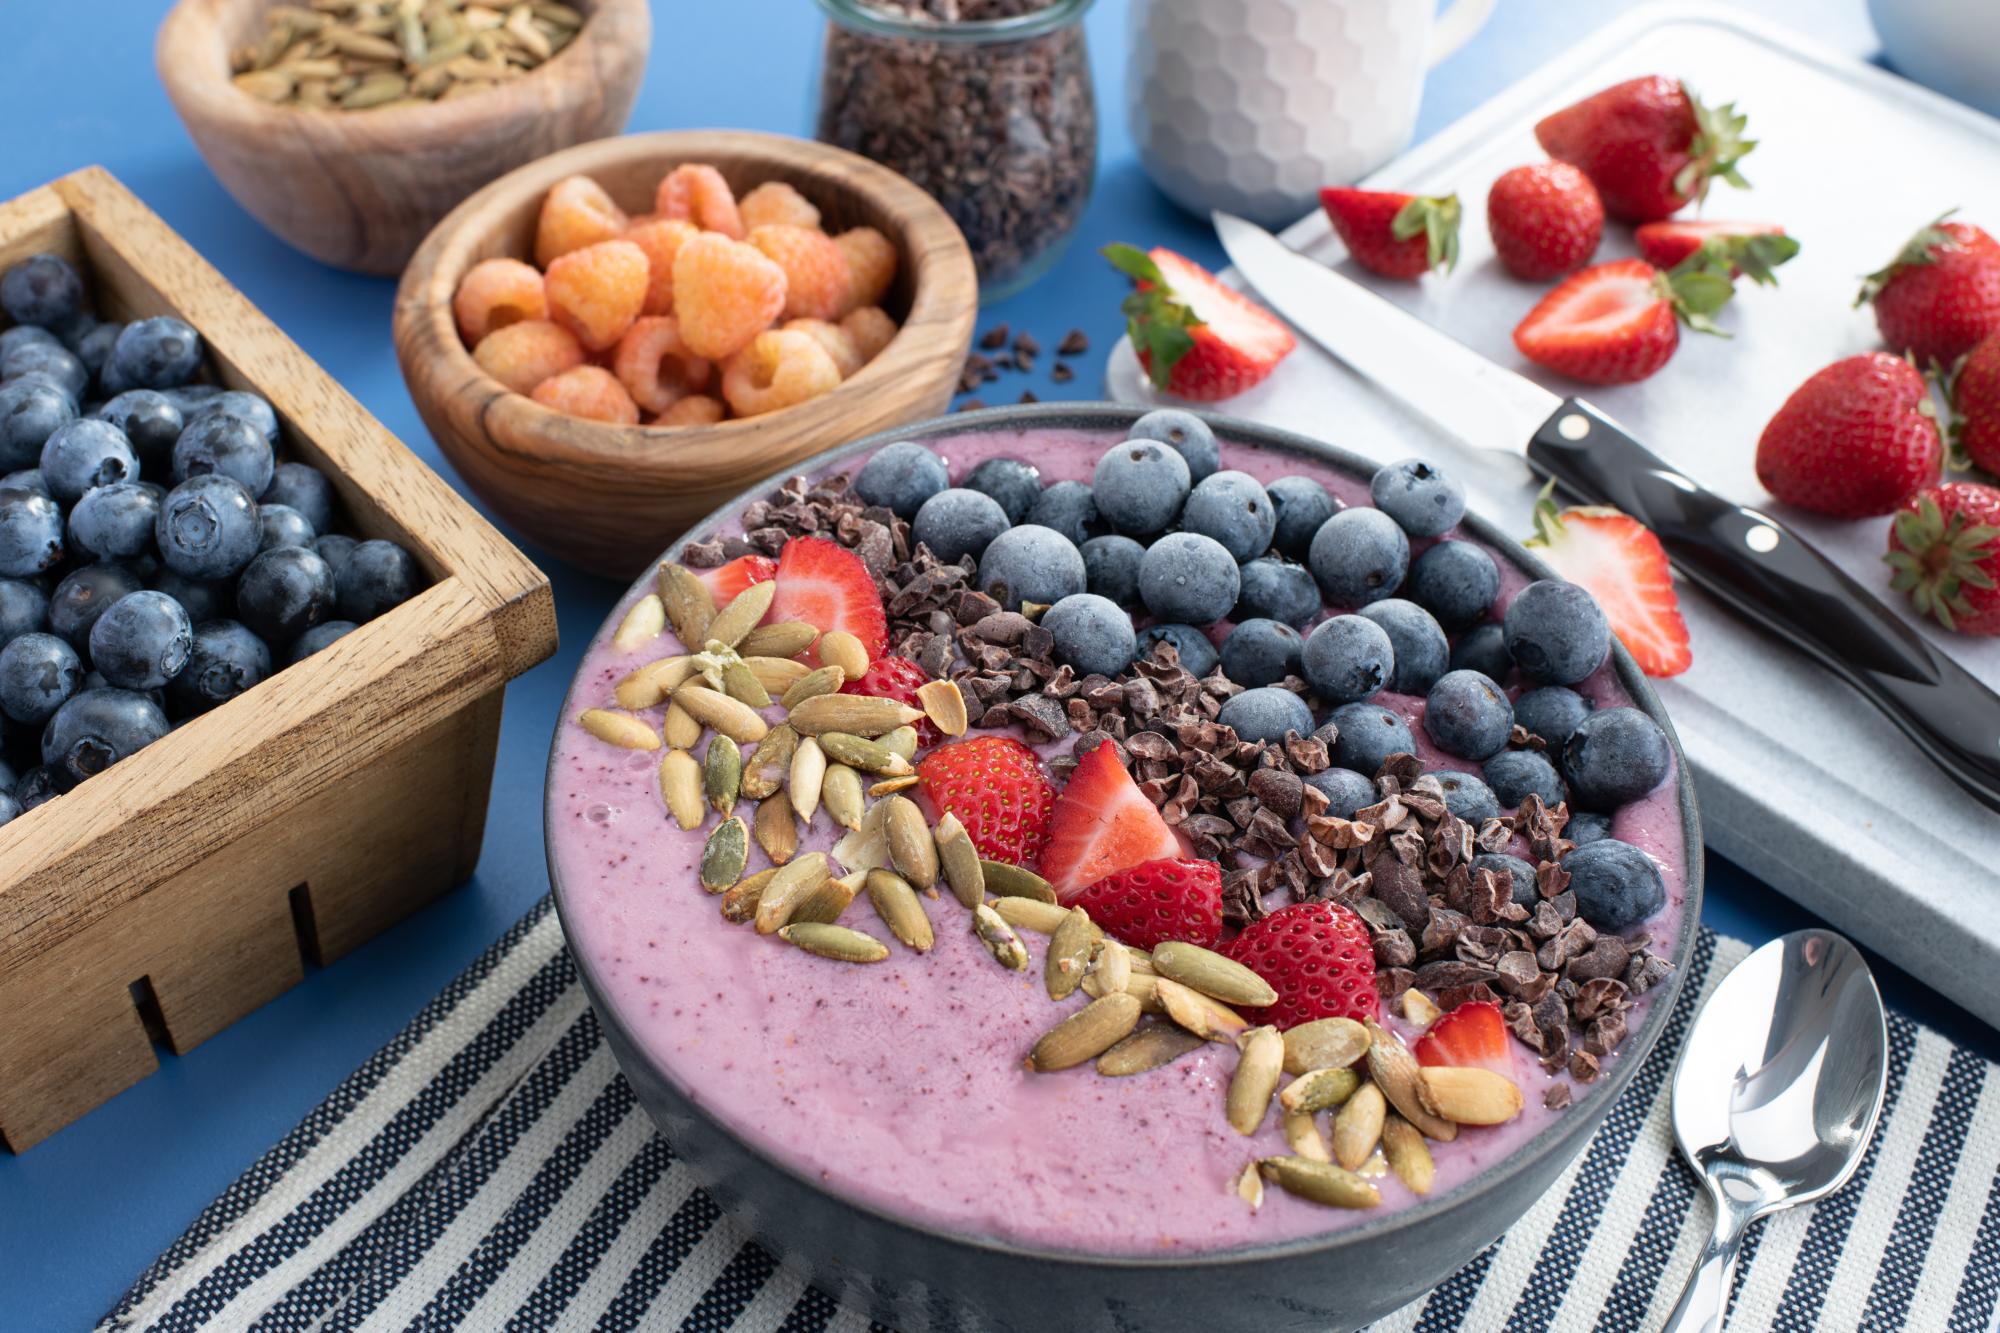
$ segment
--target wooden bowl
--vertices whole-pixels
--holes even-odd
[[[240,204],[278,236],[310,256],[338,267],[379,274],[396,274],[438,220],[476,189],[517,166],[580,142],[619,133],[630,115],[646,60],[651,28],[647,0],[572,0],[588,17],[575,39],[553,59],[511,83],[476,96],[420,106],[349,112],[301,109],[264,103],[230,83],[230,51],[261,37],[269,0],[180,0],[159,29],[155,56],[163,86],[207,164]]]
[[[606,577],[631,578],[676,534],[736,492],[836,443],[939,414],[948,408],[972,337],[979,293],[971,255],[958,229],[939,205],[905,178],[859,156],[817,143],[752,132],[688,131],[636,135],[577,146],[516,170],[474,195],[447,217],[413,257],[398,291],[394,320],[396,354],[415,404],[440,447],[470,487],[531,540],[569,562]],[[474,263],[496,256],[528,257],[542,197],[555,182],[574,173],[590,176],[632,213],[650,211],[658,180],[682,162],[707,162],[719,169],[739,195],[765,180],[787,181],[820,208],[828,231],[869,224],[888,236],[900,252],[897,282],[882,304],[901,326],[887,348],[832,392],[788,410],[703,427],[623,427],[566,416],[507,389],[476,364],[454,326],[450,303],[461,277]]]

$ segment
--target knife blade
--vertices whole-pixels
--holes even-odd
[[[2000,811],[2000,697],[1927,640],[1780,520],[1711,492],[1645,447],[1607,414],[1577,397],[1562,397],[1493,362],[1397,305],[1289,247],[1255,224],[1220,211],[1212,215],[1221,244],[1240,273],[1270,307],[1344,364],[1468,445],[1523,455],[1530,467],[1582,501],[1612,505],[1651,528],[1680,572],[1738,613],[1786,640],[1853,685],[1950,777],[1981,803]]]

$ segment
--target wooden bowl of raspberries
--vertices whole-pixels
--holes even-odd
[[[977,313],[977,283],[968,247],[947,213],[908,180],[861,157],[816,143],[745,131],[647,133],[577,146],[516,170],[472,196],[441,223],[415,254],[397,292],[395,350],[414,401],[431,432],[468,484],[523,534],[565,560],[607,577],[628,578],[655,557],[663,542],[740,490],[842,440],[943,412],[959,380]]]

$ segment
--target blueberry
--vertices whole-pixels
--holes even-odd
[[[1449,645],[1443,630],[1429,613],[1413,602],[1391,597],[1365,607],[1357,614],[1381,626],[1394,648],[1394,672],[1386,688],[1409,695],[1423,695],[1448,668]]]
[[[170,474],[172,449],[184,427],[183,415],[166,396],[154,390],[138,389],[121,393],[102,406],[94,415],[121,429],[140,461],[142,473],[157,478],[164,478]]]
[[[1375,775],[1393,754],[1416,754],[1416,743],[1405,720],[1394,712],[1370,702],[1353,702],[1336,707],[1331,718],[1339,732],[1330,752],[1334,764],[1370,776]]]
[[[1086,590],[1087,580],[1082,554],[1065,536],[1049,528],[1033,524],[1012,527],[988,545],[977,574],[980,588],[1000,602],[1004,610],[1019,610],[1024,601],[1050,605]]]
[[[1503,748],[1509,737],[1513,721],[1511,706],[1505,694],[1490,678],[1473,671],[1451,671],[1440,677],[1427,694],[1423,724],[1427,735],[1441,751],[1463,758],[1481,762]]]
[[[162,316],[139,320],[124,327],[101,376],[106,391],[115,394],[131,388],[163,389],[185,385],[199,368],[202,356],[202,340],[192,327],[176,317]]]
[[[1468,541],[1444,540],[1431,546],[1413,560],[1405,589],[1410,599],[1430,612],[1445,629],[1454,631],[1466,628],[1484,619],[1498,595],[1500,583],[1499,571],[1490,555],[1482,548]]]
[[[1485,852],[1474,856],[1472,866],[1474,870],[1487,870],[1504,876],[1509,880],[1510,896],[1513,902],[1532,911],[1539,900],[1536,868],[1521,858],[1509,854]]]
[[[1237,471],[1219,471],[1196,484],[1188,495],[1182,514],[1182,528],[1215,538],[1242,564],[1270,550],[1276,520],[1274,507],[1261,484],[1247,474]]]
[[[227,414],[201,415],[190,421],[172,449],[172,476],[176,484],[194,476],[216,473],[234,478],[253,495],[261,494],[270,486],[275,466],[272,447],[254,424]]]
[[[1058,481],[1044,490],[1031,507],[1028,523],[1058,532],[1076,546],[1102,531],[1095,498],[1089,486],[1081,481]]]
[[[163,501],[155,535],[160,553],[168,567],[189,578],[218,579],[235,577],[257,552],[261,534],[256,504],[249,491],[231,477],[215,474],[191,478],[171,491]]]
[[[1559,753],[1575,729],[1594,710],[1594,703],[1588,698],[1564,686],[1543,686],[1523,693],[1514,703],[1515,721],[1530,733],[1541,738],[1551,753]]]
[[[1357,608],[1395,594],[1403,581],[1409,561],[1408,538],[1392,518],[1376,508],[1349,508],[1335,514],[1323,523],[1311,542],[1308,562],[1329,603],[1342,607]]]
[[[1027,521],[1031,510],[1043,491],[1038,469],[1022,460],[1009,457],[991,457],[979,463],[963,481],[963,487],[991,496],[998,502],[1007,515],[1010,525]]]
[[[1379,469],[1370,481],[1372,503],[1391,517],[1412,537],[1437,537],[1453,528],[1465,514],[1466,498],[1462,485],[1423,459],[1409,458]]]
[[[337,581],[339,617],[363,624],[412,598],[422,585],[422,575],[412,556],[403,548],[392,541],[376,539],[360,542],[341,565]],[[239,616],[255,628],[257,624],[242,606],[239,588]],[[312,556],[333,577],[332,567],[314,552],[300,552]]]
[[[0,827],[25,813],[24,807],[8,791],[0,790]]]
[[[1191,482],[1198,483],[1219,468],[1219,447],[1211,429],[1198,415],[1179,409],[1163,408],[1149,412],[1133,423],[1126,438],[1155,441],[1166,444],[1180,454],[1188,466]]]
[[[53,328],[67,322],[84,310],[85,294],[82,280],[76,269],[61,256],[45,253],[31,256],[11,266],[0,279],[0,306],[12,322]]]
[[[1250,619],[1236,625],[1222,645],[1220,656],[1224,674],[1238,685],[1251,688],[1276,684],[1286,677],[1300,675],[1303,640],[1294,627],[1271,619]]]
[[[202,400],[194,411],[185,413],[188,424],[192,425],[198,420],[219,415],[238,419],[258,430],[269,444],[276,445],[279,432],[279,423],[274,409],[267,399],[258,394],[237,390],[224,390]]]
[[[0,489],[12,489],[27,490],[45,496],[50,495],[47,486],[38,467],[22,469],[0,476]]]
[[[118,323],[96,323],[75,342],[71,349],[93,379],[99,376],[107,363],[115,341],[124,326]]]
[[[160,689],[181,672],[189,659],[194,629],[184,608],[174,599],[158,591],[140,590],[119,599],[94,620],[89,639],[92,668],[115,687],[143,691]]]
[[[137,575],[126,565],[100,563],[75,568],[58,583],[51,596],[49,608],[50,629],[82,652],[88,649],[91,631],[97,619],[112,605],[124,597],[141,590],[143,586]]]
[[[358,628],[354,622],[342,620],[326,621],[301,634],[288,649],[286,659],[288,664],[296,663],[329,646],[335,641]]]
[[[317,537],[312,544],[313,549],[325,559],[338,580],[347,560],[359,543],[356,539],[342,534],[327,534]]]
[[[1579,915],[1601,932],[1624,933],[1658,912],[1666,901],[1665,886],[1657,864],[1639,848],[1613,838],[1603,838],[1571,851],[1560,863],[1571,876],[1570,891],[1576,894]]]
[[[272,503],[259,503],[260,552],[282,546],[310,547],[318,535],[305,517],[287,505]]]
[[[1341,819],[1352,819],[1357,811],[1377,803],[1380,798],[1372,780],[1353,770],[1337,767],[1330,767],[1317,773],[1306,775],[1303,780],[1327,796],[1329,804],[1325,813]]]
[[[1451,770],[1434,770],[1435,775],[1443,792],[1447,810],[1454,816],[1476,827],[1488,820],[1499,816],[1501,801],[1487,783],[1473,774]]]
[[[935,452],[918,443],[903,441],[885,446],[868,459],[854,478],[853,490],[866,504],[887,507],[906,520],[913,518],[925,500],[950,486],[946,464]]]
[[[176,386],[164,387],[159,390],[187,420],[191,420],[199,410],[222,396],[225,391],[218,385],[203,383],[189,383]]]
[[[1507,650],[1524,674],[1539,682],[1569,685],[1587,678],[1607,658],[1611,637],[1605,616],[1589,593],[1577,584],[1545,579],[1528,585],[1512,599],[1503,620]]]
[[[1282,742],[1290,731],[1302,736],[1309,735],[1313,728],[1312,714],[1306,702],[1291,691],[1272,686],[1244,690],[1224,702],[1217,716],[1217,721],[1235,731],[1239,739],[1252,742]]]
[[[1055,655],[1082,675],[1097,674],[1114,677],[1130,666],[1136,651],[1136,638],[1129,612],[1107,598],[1086,592],[1070,595],[1052,605],[1039,623],[1053,634]]]
[[[1663,782],[1672,766],[1672,749],[1664,731],[1649,716],[1634,707],[1615,707],[1594,712],[1579,722],[1562,748],[1562,765],[1581,807],[1609,811],[1646,795]]]
[[[1138,580],[1145,549],[1133,539],[1116,534],[1089,538],[1081,547],[1089,591],[1122,606],[1130,607],[1139,604]]]
[[[70,422],[53,433],[44,444],[38,466],[52,497],[61,505],[72,506],[90,489],[123,481],[136,481],[140,472],[137,459],[121,430],[102,420],[84,418]]]
[[[1304,677],[1319,698],[1334,704],[1346,704],[1369,699],[1387,685],[1396,672],[1394,643],[1381,625],[1357,615],[1338,615],[1316,625],[1304,641],[1302,660]]]
[[[46,328],[36,325],[20,324],[0,331],[0,361],[17,347],[30,342],[60,345],[61,340],[55,333]]]
[[[69,544],[78,555],[99,561],[119,562],[134,558],[151,549],[161,496],[153,487],[134,481],[121,481],[89,490],[71,509],[68,527]]]
[[[28,490],[0,490],[0,577],[29,578],[54,568],[64,557],[64,524],[61,510],[49,496]]]
[[[276,464],[271,481],[259,498],[259,503],[285,505],[302,515],[315,533],[325,532],[334,525],[335,495],[331,484],[323,473],[307,464],[292,462]]]
[[[1454,645],[1449,664],[1450,669],[1477,671],[1497,681],[1505,680],[1514,664],[1506,648],[1502,626],[1494,622],[1477,626],[1463,634]]]
[[[1163,620],[1204,625],[1226,618],[1236,605],[1240,590],[1239,566],[1227,550],[1212,538],[1192,533],[1173,533],[1159,539],[1146,552],[1140,568],[1140,594],[1150,613]]]
[[[1307,623],[1321,608],[1319,589],[1309,570],[1303,566],[1276,556],[1264,556],[1241,565],[1239,597],[1231,618],[1240,621],[1255,618],[1266,618],[1297,626]]]
[[[0,467],[9,470],[32,467],[38,463],[43,445],[54,432],[76,418],[77,410],[74,399],[53,382],[41,377],[32,377],[0,385]]]
[[[167,696],[177,717],[192,716],[219,706],[269,677],[273,668],[271,652],[263,640],[237,621],[217,619],[203,623],[194,631],[191,651],[184,669],[167,685]]]
[[[1577,812],[1571,815],[1563,830],[1563,836],[1579,847],[1610,837],[1612,832],[1612,820],[1610,816],[1594,812]]]
[[[1092,487],[1099,515],[1117,532],[1145,539],[1163,531],[1172,523],[1189,496],[1191,484],[1187,461],[1169,446],[1153,440],[1134,439],[1114,445],[1102,455],[1095,466]]]
[[[1326,520],[1344,506],[1318,482],[1305,476],[1291,475],[1275,479],[1266,488],[1275,516],[1272,547],[1298,562],[1307,560],[1313,538]]]
[[[66,701],[48,721],[40,744],[44,765],[59,769],[72,781],[83,781],[165,735],[170,726],[160,706],[146,694],[118,688],[85,690]]]
[[[316,553],[299,546],[283,546],[257,554],[237,581],[236,597],[239,620],[272,644],[286,644],[311,627],[333,618],[337,598],[345,610],[347,589],[338,589],[331,568]],[[350,618],[360,620],[388,608],[384,606]],[[364,595],[357,591],[357,610]]]
[[[952,488],[935,493],[921,504],[912,523],[912,539],[926,546],[942,561],[954,564],[964,555],[980,556],[993,539],[1010,526],[1006,512],[993,497],[968,489]]]
[[[51,633],[33,632],[16,637],[0,650],[0,711],[15,722],[34,727],[44,723],[62,704],[83,688],[85,670],[73,646]]]
[[[1523,750],[1502,750],[1487,760],[1483,768],[1485,779],[1506,808],[1518,808],[1529,794],[1539,795],[1545,807],[1552,808],[1566,800],[1563,782],[1550,760],[1541,751]]]
[[[1182,669],[1199,678],[1207,677],[1219,665],[1219,654],[1206,634],[1191,625],[1175,623],[1159,623],[1139,632],[1137,639],[1137,655],[1142,658],[1150,656],[1155,644],[1164,641],[1175,647]]]
[[[0,359],[0,378],[10,381],[32,377],[43,379],[61,390],[73,401],[81,399],[90,383],[90,373],[80,359],[59,343],[28,343],[17,347]]]
[[[13,798],[24,812],[38,807],[62,794],[74,785],[74,780],[60,768],[41,765],[24,772],[13,789]]]
[[[48,599],[41,587],[31,581],[12,579],[0,579],[0,647],[23,634],[44,630],[47,624]]]

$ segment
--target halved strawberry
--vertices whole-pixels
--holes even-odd
[[[1149,950],[1167,941],[1182,941],[1213,949],[1223,928],[1221,867],[1211,860],[1164,858],[1144,862],[1111,874],[1087,886],[1071,903],[1085,908],[1093,921],[1114,937],[1132,947]]]
[[[708,587],[717,607],[722,607],[748,587],[774,578],[778,567],[776,561],[760,554],[751,554],[738,557],[715,568],[696,571],[696,577]]]
[[[801,621],[823,632],[840,628],[856,635],[873,659],[882,656],[887,644],[887,619],[874,579],[858,555],[824,537],[794,537],[782,548],[775,573],[777,586],[766,623]]]
[[[895,699],[920,711],[922,707],[917,690],[932,678],[915,662],[901,656],[885,655],[874,660],[860,680],[844,682],[840,692]],[[927,749],[942,740],[942,734],[927,717],[914,724],[920,748]]]
[[[1276,1003],[1249,1011],[1255,1020],[1286,1028],[1325,1017],[1374,1018],[1379,1014],[1373,946],[1366,926],[1352,910],[1335,902],[1313,901],[1288,905],[1245,927],[1223,952],[1261,975],[1279,994]]]
[[[1288,327],[1241,293],[1227,287],[1200,266],[1162,247],[1145,253],[1130,245],[1112,244],[1102,252],[1138,285],[1122,304],[1129,337],[1155,388],[1192,401],[1215,401],[1241,393],[1263,381],[1297,344]]]
[[[1594,506],[1558,510],[1552,496],[1553,483],[1544,489],[1535,509],[1535,534],[1524,543],[1535,548],[1566,580],[1581,585],[1591,593],[1617,635],[1645,673],[1659,678],[1685,671],[1693,663],[1688,632],[1679,608],[1668,559],[1656,535],[1636,520],[1613,508]]]
[[[1082,757],[1051,813],[1047,840],[1040,857],[1040,873],[1056,890],[1060,899],[1068,903],[1083,889],[1106,876],[1150,860],[1179,857],[1184,853],[1179,840],[1119,761],[1115,747],[1108,740]]]
[[[1743,273],[1759,283],[1776,284],[1771,270],[1796,255],[1799,243],[1785,234],[1783,227],[1774,223],[1722,220],[1669,220],[1645,223],[1634,230],[1640,256],[1660,269],[1671,269],[1707,247],[1715,263],[1727,270]]]
[[[1661,272],[1642,260],[1626,259],[1596,265],[1572,275],[1543,297],[1514,330],[1514,343],[1527,359],[1575,379],[1604,385],[1644,380],[1664,366],[1677,349],[1681,322],[1701,332],[1719,333],[1708,316],[1727,302],[1733,290],[1726,276],[1700,268]]]
[[[982,857],[1018,865],[1032,865],[1042,849],[1057,796],[1033,750],[1013,737],[991,735],[951,742],[931,751],[917,766],[921,789],[936,814],[954,813],[964,826]]]
[[[1475,1067],[1489,1069],[1510,1079],[1515,1077],[1511,1035],[1498,1005],[1489,1001],[1474,1001],[1462,1005],[1440,1016],[1415,1044],[1414,1053],[1421,1066]]]
[[[1352,257],[1364,267],[1388,277],[1413,280],[1433,269],[1448,271],[1456,264],[1459,252],[1458,229],[1461,211],[1457,196],[1423,197],[1404,193],[1329,187],[1319,191],[1323,209]]]

